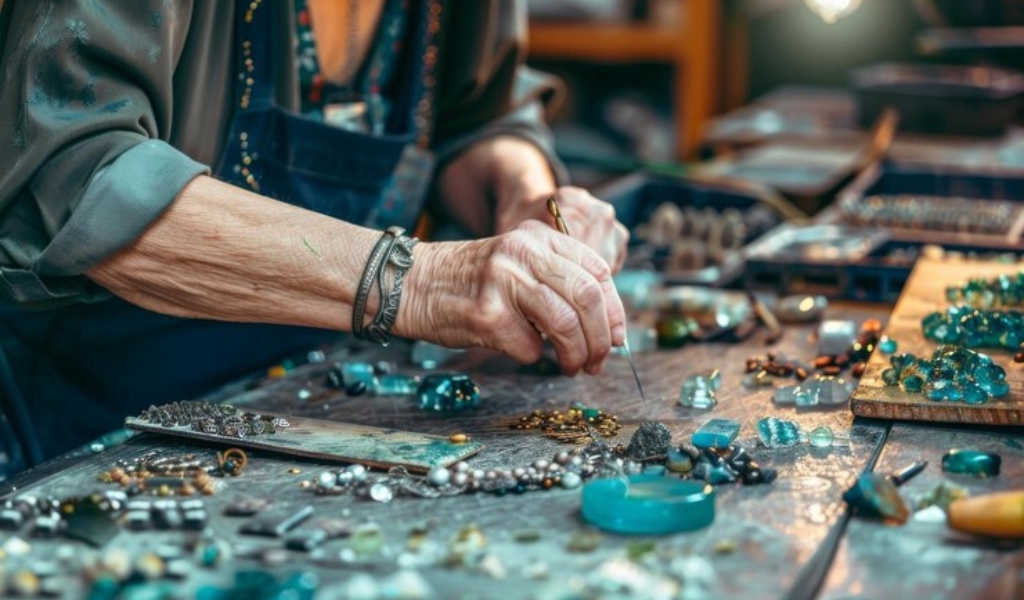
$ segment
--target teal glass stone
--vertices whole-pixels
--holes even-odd
[[[950,380],[937,380],[926,383],[923,390],[925,395],[929,400],[938,401],[960,401],[963,397],[963,391],[959,388]]]
[[[832,446],[835,439],[835,436],[831,428],[827,426],[820,426],[811,431],[808,437],[808,441],[811,446],[818,447],[828,447]]]
[[[776,389],[773,395],[773,402],[779,405],[795,405],[797,401],[796,398],[796,393],[800,386],[794,385],[782,386]]]
[[[924,386],[924,379],[916,374],[909,374],[905,375],[902,375],[899,384],[901,388],[905,391],[913,393],[921,392]]]
[[[880,351],[885,354],[892,354],[896,352],[898,348],[897,342],[893,339],[887,336],[883,336],[878,345]]]
[[[710,525],[715,517],[715,489],[706,482],[643,474],[620,478],[598,478],[583,486],[581,512],[585,521],[603,530],[626,534],[655,535],[697,530]]]
[[[1010,391],[1009,385],[1006,381],[992,382],[987,387],[978,385],[983,389],[992,397],[997,398],[1005,397]]]
[[[358,382],[363,382],[368,390],[376,389],[378,382],[377,377],[372,364],[365,362],[343,362],[338,365],[342,376],[342,383],[346,388]]]
[[[944,472],[973,475],[977,477],[990,477],[999,475],[1001,464],[1001,458],[998,454],[972,449],[954,449],[947,452],[942,458],[942,468]]]
[[[974,380],[983,387],[993,383],[1005,381],[1006,373],[1004,369],[992,363],[978,365],[972,372]]]
[[[727,448],[736,438],[740,430],[740,425],[738,422],[726,419],[711,419],[703,424],[693,435],[691,439],[691,443],[698,448]]]
[[[890,357],[890,363],[894,369],[898,373],[912,364],[916,361],[916,356],[909,353],[898,353],[900,354],[895,354]]]
[[[421,380],[417,377],[398,374],[380,375],[376,387],[372,389],[377,396],[406,396],[416,394]]]
[[[797,407],[819,406],[834,406],[848,403],[855,387],[852,383],[840,378],[828,376],[817,376],[813,379],[809,379],[800,384],[794,392],[795,403]]]
[[[420,384],[417,394],[420,406],[424,410],[432,412],[450,413],[478,406],[480,402],[480,391],[477,385],[465,374],[448,374],[433,374],[425,376]]]
[[[982,404],[988,401],[990,395],[986,391],[976,384],[971,382],[967,382],[961,385],[962,393],[963,391],[962,401],[967,404]]]
[[[883,383],[888,386],[895,386],[899,384],[899,371],[893,368],[888,368],[882,371],[881,376]]]
[[[670,472],[683,474],[688,473],[693,469],[693,461],[689,454],[675,447],[670,447],[667,453],[666,463],[666,467]]]
[[[687,377],[682,384],[679,399],[679,405],[686,407],[704,409],[712,408],[717,404],[716,393],[721,385],[721,376],[719,370],[712,370]]]
[[[905,502],[898,492],[895,484],[886,476],[874,473],[865,473],[860,475],[854,485],[843,494],[843,498],[855,514],[867,517],[878,518],[897,523],[905,523],[909,517],[910,511]]]
[[[590,421],[599,417],[601,412],[599,409],[585,408],[581,410],[583,418]]]
[[[766,417],[759,420],[756,425],[757,434],[760,441],[764,446],[771,448],[788,447],[797,445],[802,442],[802,432],[799,426],[794,422],[774,417]]]

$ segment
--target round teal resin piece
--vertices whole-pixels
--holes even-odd
[[[603,530],[627,534],[654,535],[696,530],[711,525],[715,515],[715,494],[713,486],[701,481],[682,480],[658,475],[641,474],[622,478],[607,478],[597,479],[584,486],[582,496],[582,515],[585,521]]]
[[[985,477],[996,476],[1000,473],[1001,458],[998,454],[972,449],[954,449],[947,452],[942,459],[942,469],[947,472],[973,475],[977,477]]]

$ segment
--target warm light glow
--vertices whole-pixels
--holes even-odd
[[[861,5],[861,0],[805,0],[809,7],[828,24],[832,24],[855,11]]]

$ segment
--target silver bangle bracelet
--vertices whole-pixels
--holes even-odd
[[[419,240],[403,235],[405,230],[399,227],[389,227],[381,236],[370,255],[362,275],[353,307],[352,324],[352,332],[359,339],[373,342],[386,346],[392,339],[391,330],[396,321],[405,277],[413,262],[412,249]],[[377,314],[367,327],[363,326],[367,302],[375,281],[379,294],[380,302]],[[388,290],[389,271],[392,273]],[[389,270],[389,265],[394,268]]]

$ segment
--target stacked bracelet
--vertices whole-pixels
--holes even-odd
[[[419,240],[403,235],[405,230],[399,227],[389,227],[382,235],[372,250],[361,277],[353,306],[352,323],[352,332],[358,339],[375,342],[386,346],[391,340],[391,330],[396,322],[405,276],[413,262],[412,248]],[[376,281],[380,301],[378,311],[369,325],[363,328],[367,302]],[[389,265],[393,267],[392,274],[389,279]]]

